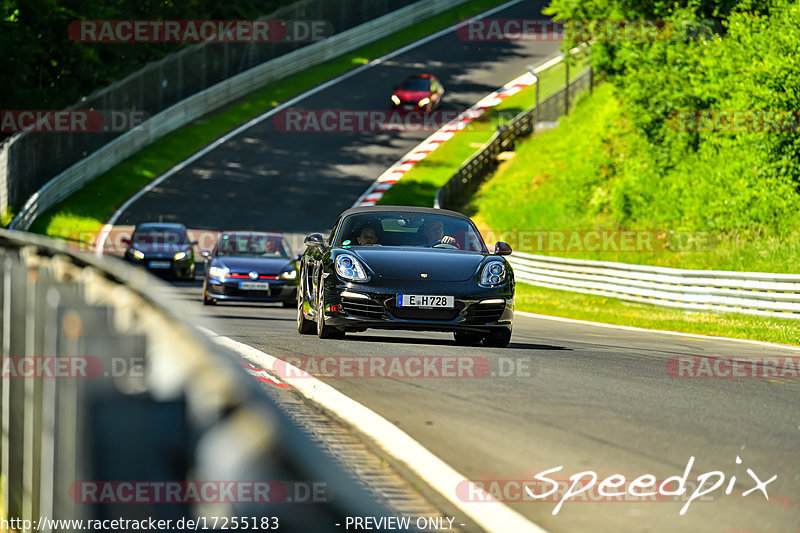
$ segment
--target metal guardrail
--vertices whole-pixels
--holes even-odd
[[[463,0],[421,0],[391,12],[392,8],[407,4],[411,0],[386,0],[378,1],[356,0],[304,0],[303,18],[339,20],[346,13],[359,13],[358,25],[326,39],[280,55],[207,88],[198,85],[199,92],[187,97],[188,91],[184,90],[180,101],[170,100],[167,109],[150,107],[138,96],[116,103],[122,110],[135,109],[149,112],[160,111],[141,125],[113,139],[97,134],[25,134],[14,137],[0,148],[0,214],[7,205],[28,199],[12,223],[11,228],[26,231],[37,216],[118,163],[165,135],[208,113],[224,106],[273,81],[287,77],[356,49],[467,1]],[[170,71],[164,59],[145,77],[122,81],[140,91],[158,95],[162,89],[143,85],[145,79],[161,84]],[[60,167],[56,176],[44,183],[54,173],[40,168],[43,161],[68,162],[70,168]],[[75,149],[79,142],[91,140],[92,147]],[[35,170],[36,177],[27,174]],[[87,107],[85,102],[77,107]],[[277,43],[265,43],[274,47]],[[78,156],[70,158],[67,153]]]
[[[612,297],[626,300],[679,308],[717,311],[800,319],[800,275],[749,272],[690,270],[564,258],[529,254],[516,251],[508,258],[514,269],[516,280],[533,285]]]
[[[496,169],[499,162],[498,157],[502,152],[513,151],[516,140],[529,135],[534,132],[537,123],[555,121],[569,110],[578,94],[593,89],[593,71],[589,67],[585,72],[569,82],[561,89],[539,103],[538,96],[536,105],[518,114],[506,125],[502,125],[486,144],[460,167],[447,183],[436,191],[434,203],[434,207],[447,209],[461,203],[474,193],[482,182]]]
[[[335,524],[347,516],[382,516],[387,512],[351,480],[274,405],[231,355],[208,340],[183,319],[186,315],[163,295],[162,284],[143,271],[131,268],[117,259],[70,253],[64,244],[20,232],[0,231],[0,346],[2,350],[2,378],[0,382],[0,450],[2,517],[20,519],[152,518],[177,520],[183,517],[279,517],[281,531],[339,531]],[[135,483],[269,482],[269,503],[243,501],[241,497],[222,502],[150,501],[87,503],[81,483],[125,482]],[[276,496],[276,486],[307,479],[327,485],[327,500],[298,503]],[[55,528],[46,524],[40,531],[81,529],[76,527]]]

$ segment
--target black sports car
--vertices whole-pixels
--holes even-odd
[[[305,238],[307,248],[300,261],[300,284],[298,290],[297,327],[301,334],[317,333],[320,338],[342,338],[347,331],[363,331],[368,328],[443,331],[454,332],[456,343],[504,347],[511,341],[515,283],[511,265],[501,256],[511,254],[511,247],[498,241],[493,254],[488,251],[477,229],[469,218],[457,212],[428,208],[378,206],[355,208],[343,212],[326,241],[318,232]]]
[[[297,276],[296,261],[283,235],[276,233],[237,231],[222,233],[213,249],[201,253],[205,259],[205,267],[203,287],[203,304],[210,305],[222,301],[282,302],[285,307],[294,307],[296,302]]]
[[[124,259],[128,261],[142,266],[155,273],[172,277],[192,280],[195,276],[195,265],[193,247],[197,244],[189,239],[186,228],[183,224],[169,223],[143,223],[136,226],[130,238],[121,240],[126,244]]]

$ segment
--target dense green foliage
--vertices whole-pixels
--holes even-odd
[[[713,231],[721,235],[780,236],[795,234],[800,226],[798,186],[800,182],[800,124],[791,120],[773,123],[756,119],[754,131],[736,131],[728,121],[719,123],[720,128],[692,127],[711,123],[699,121],[681,122],[676,114],[686,110],[717,111],[795,112],[800,108],[800,6],[792,0],[663,1],[633,0],[553,0],[549,9],[557,19],[652,19],[668,21],[666,28],[653,40],[598,40],[591,48],[592,65],[607,72],[619,105],[619,113],[609,130],[596,132],[606,140],[601,153],[591,154],[592,164],[580,164],[568,169],[569,187],[558,187],[570,198],[567,207],[577,217],[598,217],[623,227]],[[614,128],[627,132],[623,137]]]
[[[175,43],[107,43],[87,44],[71,40],[66,29],[73,20],[144,19],[151,20],[206,19],[246,19],[264,15],[295,0],[224,1],[210,0],[0,0],[0,50],[4,59],[0,64],[0,96],[0,109],[59,109],[77,102],[79,98],[136,70],[148,62],[162,57],[179,49]]]

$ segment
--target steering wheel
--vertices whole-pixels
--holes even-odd
[[[451,244],[440,243],[435,245],[434,244],[433,248],[455,249],[460,249],[456,246]]]

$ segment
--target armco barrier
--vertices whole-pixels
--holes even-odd
[[[345,516],[384,516],[388,512],[344,474],[327,454],[317,447],[274,404],[229,353],[199,333],[185,320],[186,313],[162,296],[166,287],[142,270],[134,269],[114,258],[97,259],[92,254],[72,255],[62,243],[19,232],[0,231],[0,346],[2,350],[2,378],[0,382],[0,456],[2,505],[0,516],[15,520],[124,518],[247,517],[260,525],[262,517],[279,517],[281,531],[338,531]],[[173,486],[209,483],[269,487],[267,504],[253,492],[234,491],[225,501],[206,502],[207,493],[164,500],[164,491],[147,500],[132,499],[133,489],[121,490],[125,481],[135,485],[169,483]],[[325,484],[325,498],[291,501],[279,488],[310,481]],[[93,484],[108,482],[121,488],[109,494],[77,489],[83,481]],[[38,531],[82,529],[42,527]],[[90,503],[101,494],[102,504]]]
[[[220,108],[273,81],[287,77],[351,51],[396,32],[417,22],[463,3],[468,0],[422,0],[318,42],[310,44],[247,70],[183,100],[154,116],[138,127],[119,136],[60,173],[30,196],[21,210],[12,222],[11,229],[27,230],[36,217],[121,161],[170,132],[210,112]],[[5,207],[2,202],[7,191],[14,188],[14,175],[4,176],[9,170],[18,166],[6,156],[6,167],[0,166],[0,184],[8,188],[0,189],[0,212]],[[0,164],[3,160],[2,152],[11,150],[9,144],[13,140],[0,147]],[[360,7],[367,2],[356,2]]]
[[[515,251],[509,258],[518,281],[538,286],[613,297],[626,300],[679,308],[731,312],[800,319],[800,275],[749,272],[690,270],[563,258],[529,254]]]

